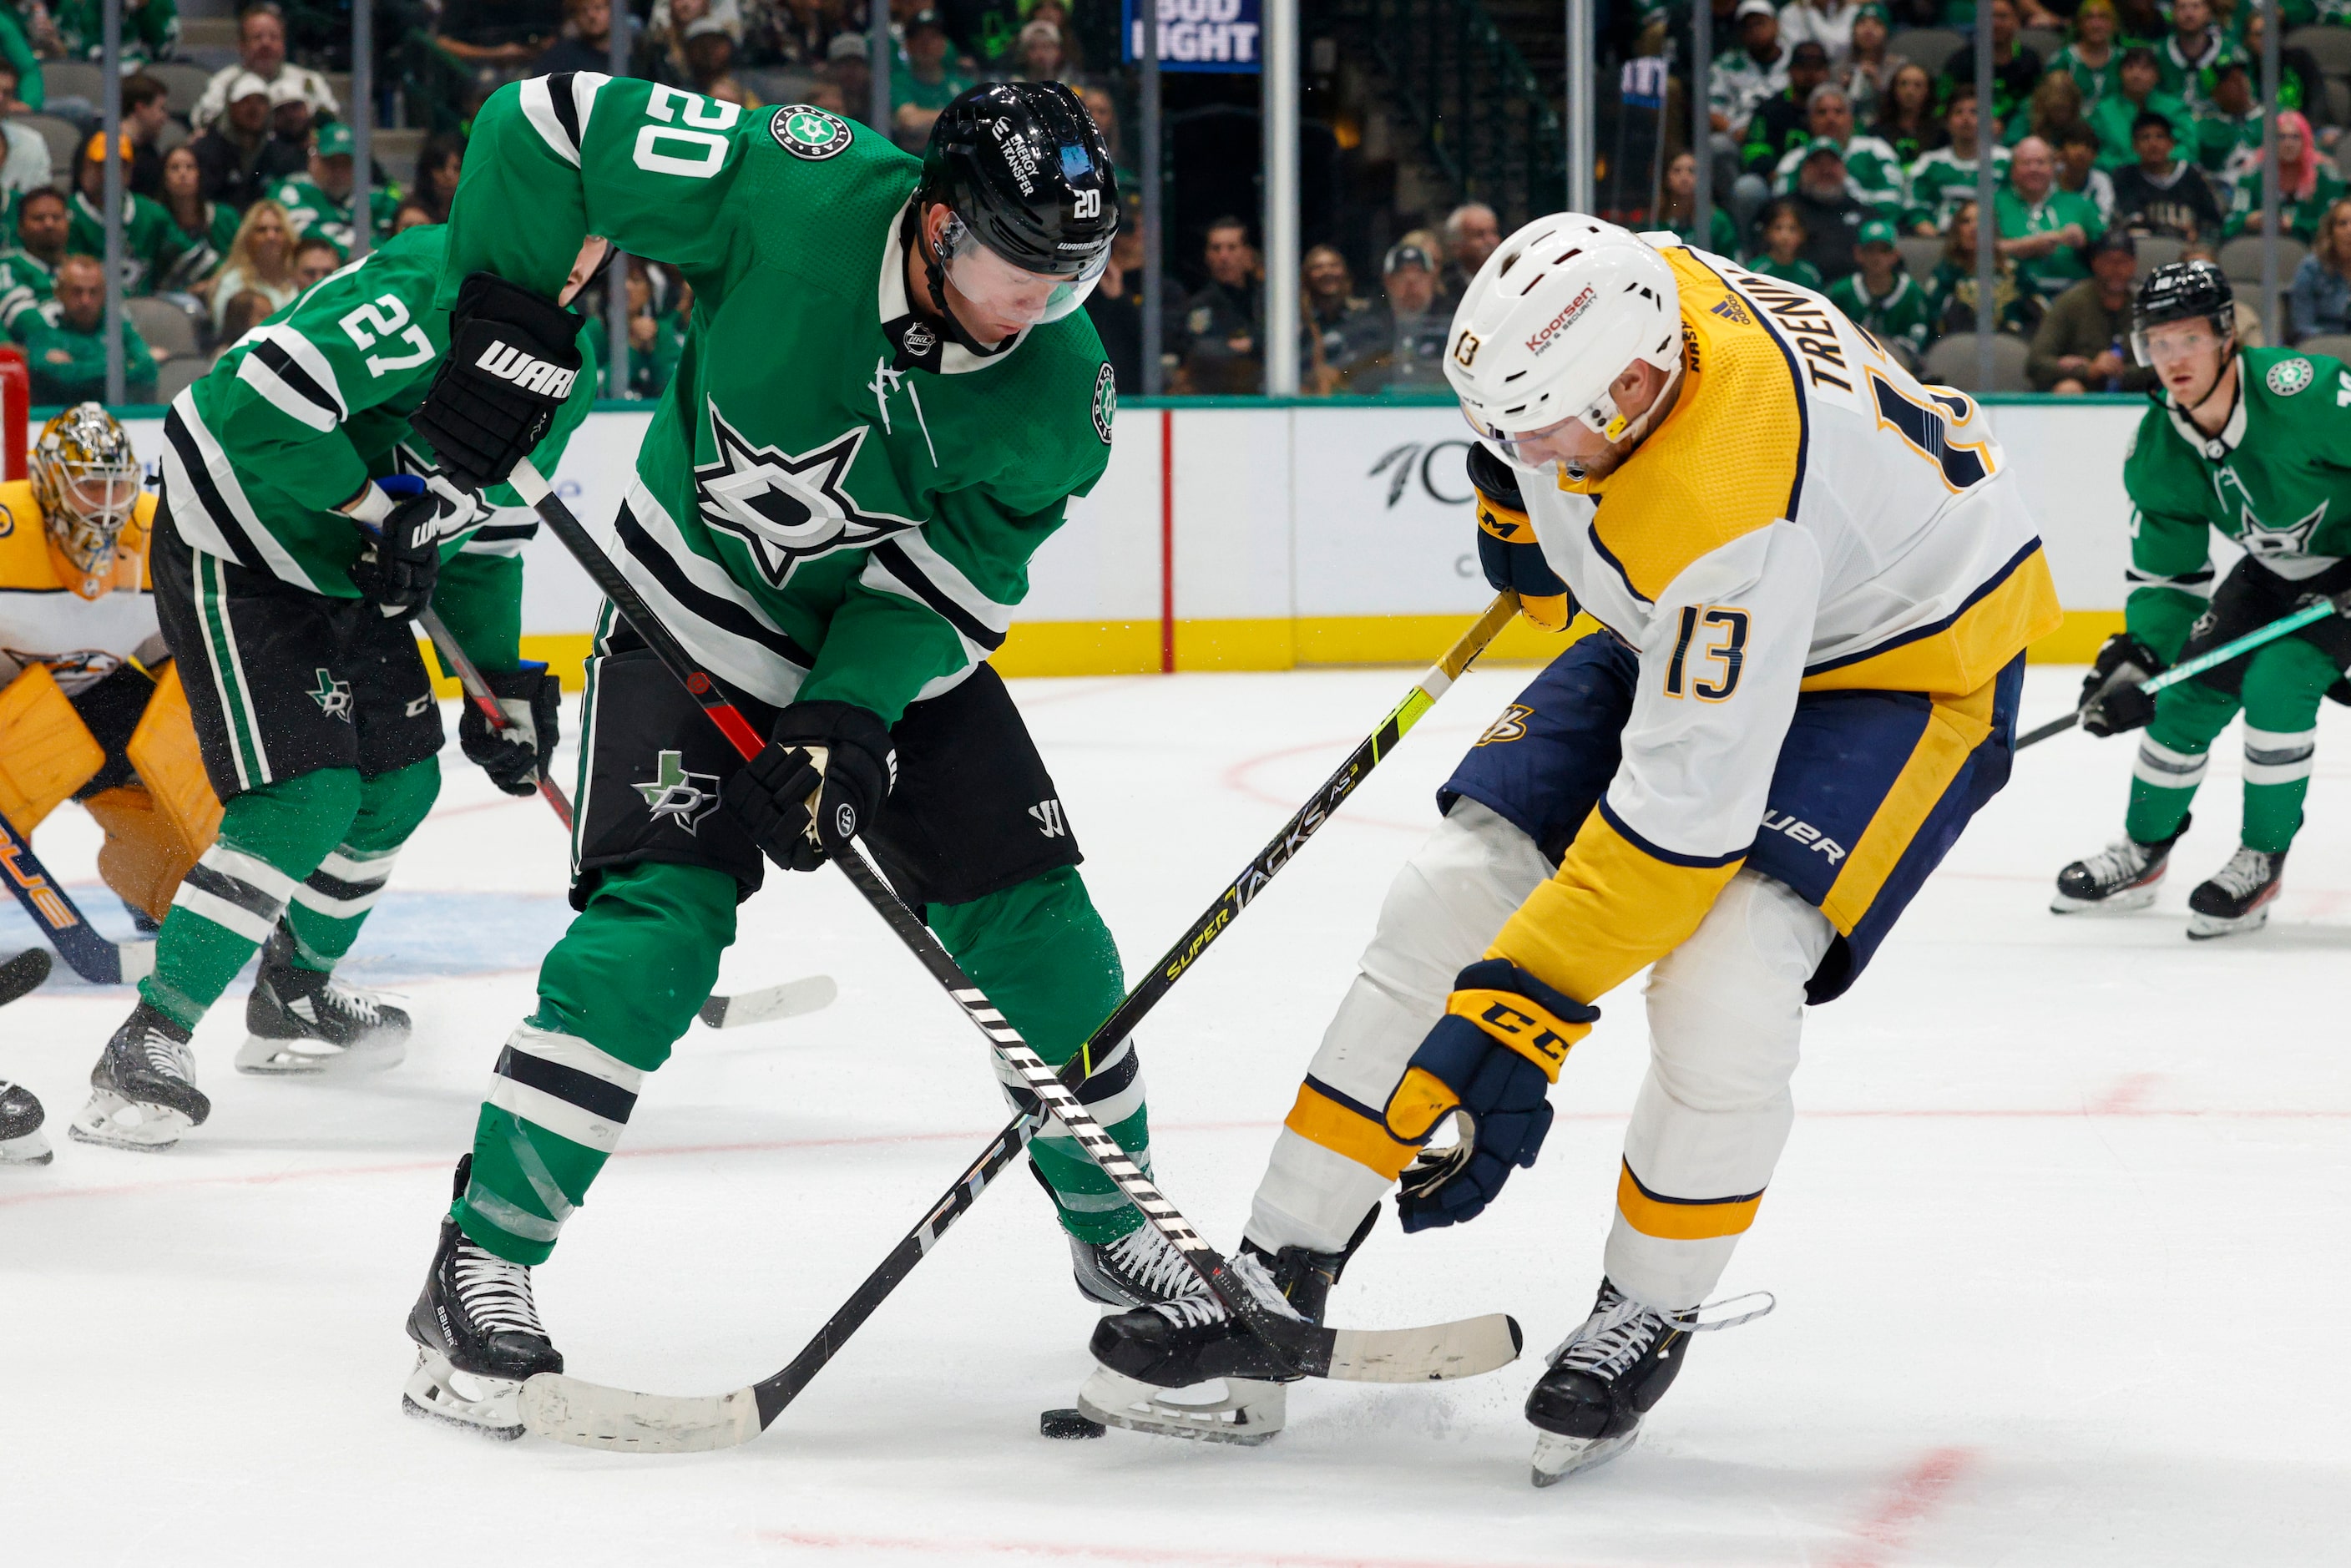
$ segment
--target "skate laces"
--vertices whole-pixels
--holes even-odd
[[[1144,1292],[1167,1300],[1209,1294],[1182,1252],[1147,1224],[1106,1248],[1110,1260]]]
[[[1671,1313],[1664,1313],[1622,1293],[1607,1284],[1592,1315],[1550,1354],[1549,1364],[1612,1379],[1625,1372],[1670,1330],[1684,1333],[1715,1332],[1740,1325],[1768,1314],[1777,1304],[1770,1292],[1755,1291]],[[1700,1314],[1761,1300],[1762,1306],[1732,1316],[1706,1320]]]
[[[2273,857],[2266,852],[2241,846],[2227,863],[2210,880],[2233,897],[2241,898],[2250,895],[2266,884],[2273,875]]]
[[[374,992],[347,987],[329,975],[316,994],[336,1011],[367,1025],[376,1025],[381,1021],[381,1002]]]
[[[2125,836],[2083,862],[2093,884],[2100,886],[2134,878],[2142,873],[2158,858],[2136,841]]]
[[[1257,1306],[1270,1313],[1302,1322],[1304,1319],[1288,1301],[1261,1260],[1245,1248],[1228,1260],[1228,1268]],[[1177,1327],[1206,1326],[1228,1320],[1231,1315],[1222,1301],[1204,1285],[1196,1294],[1188,1294],[1154,1304],[1150,1310],[1159,1312]]]
[[[150,1026],[141,1030],[135,1047],[152,1071],[184,1082],[193,1083],[195,1076],[192,1042],[178,1040],[162,1030]]]
[[[538,1316],[532,1294],[528,1268],[499,1258],[466,1240],[458,1242],[454,1265],[455,1282],[467,1317],[485,1333],[518,1332],[545,1339],[546,1333]]]

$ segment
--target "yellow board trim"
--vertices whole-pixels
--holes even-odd
[[[1382,1126],[1315,1090],[1311,1084],[1301,1084],[1292,1109],[1284,1125],[1308,1141],[1357,1163],[1393,1182],[1420,1152],[1416,1145],[1397,1141]]]
[[[1741,1234],[1751,1226],[1764,1194],[1760,1192],[1746,1197],[1712,1201],[1678,1201],[1660,1199],[1645,1191],[1625,1164],[1622,1166],[1616,1202],[1620,1213],[1635,1231],[1653,1238],[1677,1240],[1704,1240]]]

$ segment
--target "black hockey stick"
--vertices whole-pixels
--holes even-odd
[[[98,985],[133,983],[153,970],[154,945],[152,941],[120,943],[99,935],[34,853],[27,836],[0,816],[0,876],[69,966],[85,979]]]
[[[1301,1375],[1353,1375],[1374,1381],[1417,1381],[1488,1370],[1515,1358],[1521,1338],[1516,1322],[1498,1313],[1462,1323],[1391,1331],[1337,1331],[1273,1312],[1256,1302],[1222,1255],[1204,1239],[1034,1051],[855,848],[833,858],[845,875],[988,1040],[991,1051],[1191,1267],[1232,1315]],[[756,1399],[741,1400],[744,1390],[712,1400],[674,1400],[606,1388],[556,1374],[542,1374],[525,1387],[524,1414],[536,1429],[583,1446],[677,1451],[730,1446],[763,1428]],[[765,743],[711,677],[700,668],[527,459],[510,479],[629,623],[746,758],[756,757]],[[1472,1356],[1458,1343],[1466,1333],[1481,1341]],[[1495,1356],[1498,1340],[1510,1348]]]
[[[26,949],[0,964],[0,1006],[17,999],[41,986],[51,971],[51,961],[47,950],[37,947]]]

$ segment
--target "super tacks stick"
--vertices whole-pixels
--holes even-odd
[[[1516,1322],[1502,1314],[1401,1331],[1338,1331],[1278,1315],[1257,1305],[1221,1255],[1206,1241],[1089,1113],[1062,1078],[1042,1061],[858,852],[832,857],[852,883],[990,1042],[990,1050],[1188,1263],[1233,1315],[1302,1374],[1374,1381],[1421,1381],[1487,1371],[1514,1359],[1522,1339]],[[647,1451],[690,1451],[733,1446],[762,1430],[792,1395],[761,1385],[707,1398],[674,1398],[608,1388],[560,1375],[542,1374],[525,1386],[524,1414],[536,1431],[582,1446]],[[698,666],[527,459],[509,479],[622,615],[747,759],[765,744],[711,677]],[[1435,698],[1423,683],[1390,719],[1399,735]],[[981,1159],[993,1176],[1028,1140],[999,1139]],[[1489,638],[1509,616],[1499,601],[1479,623]],[[1110,1031],[1128,1009],[1124,1003],[1095,1040],[1123,1038]],[[1439,665],[1437,693],[1459,672]],[[1208,919],[1217,930],[1229,917],[1221,905]],[[1277,870],[1292,845],[1277,839]],[[1081,1080],[1087,1051],[1072,1064]],[[925,1222],[934,1239],[945,1223]]]

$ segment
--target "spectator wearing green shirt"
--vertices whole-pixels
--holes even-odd
[[[2318,157],[2308,121],[2298,111],[2287,110],[2275,117],[2275,141],[2280,203],[2279,233],[2309,244],[2315,243],[2329,207],[2346,193],[2346,183]],[[2263,195],[2262,170],[2258,162],[2237,182],[2234,204],[2226,225],[2226,235],[2260,234]]]
[[[2134,363],[2128,346],[2137,263],[2135,241],[2119,228],[2104,235],[2091,246],[2090,277],[2064,291],[2051,304],[2033,335],[2026,372],[2037,391],[2071,396],[2094,392],[2145,392],[2158,383],[2153,371]]]
[[[0,328],[10,340],[21,345],[38,320],[37,308],[53,298],[56,269],[66,259],[70,224],[66,198],[53,188],[45,187],[27,193],[17,204],[14,224],[15,244],[0,253]]]
[[[1721,204],[1712,205],[1708,229],[1702,235],[1696,226],[1698,169],[1696,157],[1685,149],[1670,161],[1665,172],[1664,192],[1658,223],[1677,235],[1686,244],[1735,258],[1740,250],[1736,225]]]
[[[39,57],[28,39],[23,22],[12,7],[0,4],[0,57],[15,68],[19,78],[15,97],[25,111],[41,111],[45,103],[45,90]]]
[[[69,254],[57,268],[54,298],[38,308],[39,320],[28,329],[26,346],[34,404],[68,404],[105,397],[107,348],[104,332],[105,285],[103,267],[95,257]],[[127,401],[137,402],[152,402],[157,370],[154,358],[126,313],[120,322]]]
[[[1829,81],[1813,89],[1806,105],[1811,136],[1805,146],[1792,150],[1781,159],[1773,175],[1773,194],[1795,193],[1802,166],[1811,148],[1826,140],[1841,152],[1848,188],[1855,198],[1876,214],[1891,220],[1899,216],[1906,195],[1904,172],[1892,148],[1873,136],[1855,134],[1855,119],[1849,94],[1844,88]]]
[[[127,296],[152,294],[187,248],[178,228],[163,205],[128,189],[131,152],[126,136],[117,144],[123,168],[122,286]],[[78,188],[71,203],[69,252],[100,257],[105,254],[105,217],[102,204],[105,172],[104,136],[100,133],[90,137],[77,170]]]
[[[2255,103],[2250,70],[2243,61],[2231,61],[2216,74],[2211,106],[2199,115],[2196,125],[2197,161],[2201,167],[2217,177],[2224,189],[2237,183],[2248,172],[2259,168],[2262,133],[2262,115]]]
[[[2118,69],[2119,88],[2091,107],[2088,122],[2100,138],[2099,166],[2111,170],[2137,161],[2133,130],[2141,113],[2161,113],[2171,124],[2177,144],[2189,149],[2197,146],[2196,117],[2182,99],[2161,89],[2159,70],[2153,48],[2137,45],[2124,51]]]
[[[1923,154],[1909,169],[1909,206],[1905,219],[1914,234],[1931,236],[1947,231],[1958,203],[1972,199],[1978,187],[1980,125],[1977,100],[1973,84],[1962,84],[1954,89],[1945,118],[1949,143]],[[2005,178],[2011,154],[1995,146],[1992,151],[1995,181]]]
[[[2105,228],[2090,199],[2064,190],[2055,183],[2053,150],[2038,137],[2028,137],[2015,148],[2008,183],[1997,193],[1995,213],[1996,248],[2017,263],[2022,284],[2045,299],[2087,276],[2082,253]]]
[[[124,0],[120,56],[126,65],[170,59],[176,53],[180,36],[180,19],[176,0]],[[102,57],[102,6],[99,0],[57,0],[50,12],[61,53],[68,58],[97,60]]]
[[[925,146],[938,112],[974,83],[954,68],[947,35],[940,12],[927,7],[915,13],[904,25],[903,58],[892,67],[891,99],[894,138],[901,146],[917,150]]]
[[[1903,262],[1893,224],[1876,217],[1862,225],[1855,251],[1859,269],[1828,287],[1826,297],[1873,335],[1908,368],[1915,371],[1933,333],[1933,320],[1925,287],[1911,277]]]
[[[287,179],[270,194],[285,209],[298,236],[323,238],[348,260],[355,235],[351,204],[355,183],[352,135],[348,125],[337,120],[319,124],[313,132],[307,178]],[[371,244],[381,242],[388,234],[401,197],[397,186],[380,182],[371,192],[370,230]]]
[[[2071,41],[2053,57],[2049,70],[2068,75],[2081,90],[2085,115],[2097,102],[2119,89],[2119,63],[2124,51],[2116,45],[2120,25],[2111,0],[2083,0],[2073,19]]]
[[[2157,53],[2162,89],[2185,100],[2192,110],[2201,114],[2209,106],[2217,69],[2231,61],[2242,61],[2245,56],[2214,20],[2210,0],[2173,0],[2170,27]]]
[[[1782,199],[1771,201],[1763,210],[1759,222],[1764,248],[1747,264],[1750,270],[1766,277],[1782,279],[1816,289],[1824,286],[1821,270],[1801,254],[1807,243],[1809,231],[1793,200]]]

